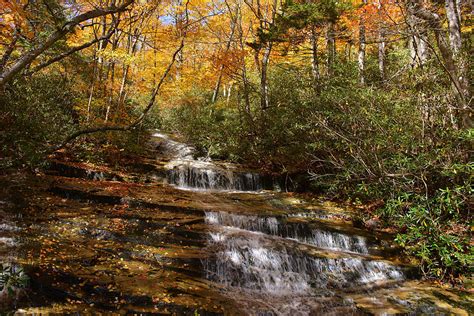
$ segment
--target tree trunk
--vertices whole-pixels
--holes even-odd
[[[215,103],[218,97],[218,95],[222,79],[224,67],[224,64],[221,64],[219,68],[219,72],[216,84],[213,93],[211,101],[213,103]],[[226,54],[229,50],[231,46],[233,39],[235,30],[236,22],[235,20],[236,16],[231,20],[231,30],[228,41],[227,41],[225,50]],[[238,7],[236,10],[236,14],[238,14]]]
[[[429,52],[428,41],[428,32],[426,28],[427,27],[422,26],[419,31],[419,35],[417,36],[418,44],[418,45],[420,64],[423,65],[428,61],[430,56]]]
[[[379,27],[378,41],[378,64],[379,72],[382,83],[385,81],[386,74],[385,73],[385,68],[386,46],[386,25],[383,19],[384,18],[381,14],[380,16],[381,20],[382,21]],[[378,4],[378,8],[379,14],[385,11],[383,7],[383,1],[379,0]]]
[[[317,82],[320,78],[319,64],[318,47],[318,42],[319,34],[317,31],[315,26],[312,26],[311,31],[311,40],[312,60],[312,73],[314,81]]]
[[[91,114],[91,106],[93,97],[95,81],[98,75],[98,69],[97,54],[97,50],[95,50],[93,60],[94,60],[93,69],[92,79],[90,89],[88,101],[87,110],[86,122],[89,123]]]
[[[385,81],[385,51],[386,47],[385,38],[385,33],[384,29],[381,29],[379,33],[378,54],[378,64],[380,76],[382,81]]]
[[[128,64],[124,66],[122,78],[119,93],[117,105],[117,113],[118,115],[121,107],[121,106],[125,101],[125,96],[126,92],[125,89],[129,72],[130,72],[130,65]],[[139,41],[141,31],[137,28],[134,33],[135,39],[136,40],[130,39],[129,42],[129,46],[128,51],[130,55],[134,56],[137,50],[137,46]],[[132,43],[133,40],[133,45]]]
[[[366,48],[366,42],[365,21],[365,11],[361,13],[359,28],[359,44],[358,59],[359,77],[359,81],[361,84],[365,84],[365,70]],[[363,0],[363,3],[364,7],[367,3],[367,0]]]
[[[460,20],[460,15],[458,11],[458,6],[456,2],[460,2],[460,0],[445,0],[446,12],[448,22],[449,32],[449,37],[451,46],[454,56],[458,55],[461,49],[462,43],[461,37]]]
[[[267,74],[268,65],[270,58],[272,48],[273,44],[274,43],[271,42],[267,43],[265,48],[264,53],[261,64],[261,77],[260,86],[261,104],[261,108],[265,110],[269,107],[269,96]]]
[[[222,79],[223,71],[224,67],[222,64],[219,68],[219,73],[214,90],[213,89],[213,94],[211,99],[211,103],[215,103],[217,100],[218,94],[219,92]]]
[[[417,17],[427,22],[434,33],[437,45],[442,57],[441,62],[449,77],[453,85],[455,95],[458,101],[457,117],[460,125],[465,128],[472,127],[471,111],[467,100],[470,100],[470,95],[469,82],[466,80],[460,80],[460,70],[455,60],[449,44],[442,27],[442,21],[438,14],[432,12],[422,7],[418,0],[411,0],[414,4],[415,9],[414,11]]]
[[[251,115],[250,97],[249,92],[249,84],[247,76],[246,66],[245,63],[245,59],[244,59],[242,67],[242,74],[244,89],[244,96],[245,108],[246,112],[250,117]]]
[[[241,68],[242,74],[243,88],[245,107],[245,111],[249,118],[251,118],[250,95],[249,97],[250,92],[246,66],[245,55],[242,55],[241,59],[241,63],[242,67]],[[242,25],[242,17],[241,12],[239,9],[238,21],[239,21],[238,25],[239,31],[239,40],[240,48],[242,52],[245,52],[244,39],[244,35]]]
[[[345,58],[347,62],[351,62],[352,60],[352,44],[354,44],[350,41],[348,41],[345,48]]]
[[[176,13],[174,18],[175,20],[176,34],[178,38],[181,38],[183,35],[184,28],[187,23],[187,19],[183,13]],[[178,54],[176,58],[176,73],[175,75],[177,80],[180,80],[181,76],[181,71],[183,66],[184,60],[184,49],[183,49],[178,52]],[[184,3],[180,0],[178,0],[177,3],[177,7],[181,7]]]
[[[461,0],[446,0],[446,14],[448,22],[448,28],[450,44],[453,55],[454,60],[457,62],[459,71],[458,75],[461,87],[462,87],[467,98],[469,97],[469,93],[470,85],[469,81],[468,76],[469,69],[468,68],[469,64],[465,56],[461,53],[462,45],[461,22]]]
[[[229,104],[232,90],[233,84],[234,83],[230,83],[229,86],[227,94],[227,98],[226,100],[227,104]]]
[[[335,45],[335,38],[334,21],[330,21],[328,22],[327,31],[327,71],[328,75],[332,75],[334,70],[334,65],[336,52],[334,51],[336,50]]]
[[[427,27],[425,21],[417,16],[417,10],[412,0],[407,3],[408,23],[410,36],[409,43],[410,52],[411,60],[412,67],[423,67],[426,62],[429,58],[429,52],[427,32]]]
[[[114,84],[115,78],[115,62],[112,62],[111,67],[111,73],[110,88],[110,92],[107,105],[105,119],[104,121],[107,122],[110,116],[110,112],[113,101]]]
[[[109,120],[114,99],[114,93],[115,71],[115,60],[112,59],[112,61],[108,62],[106,75],[104,82],[104,92],[106,97],[108,92],[108,101],[106,109],[105,122]],[[119,46],[120,36],[119,32],[116,30],[114,33],[112,43],[112,50],[113,52],[117,50]],[[109,73],[111,73],[110,87],[107,89],[108,82],[107,81],[109,77]]]
[[[125,100],[125,88],[128,76],[129,71],[130,69],[130,65],[126,65],[123,70],[122,79],[121,81],[119,93],[117,105],[117,114],[119,114],[121,107]]]

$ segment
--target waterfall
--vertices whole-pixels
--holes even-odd
[[[233,227],[251,231],[256,231],[271,235],[297,240],[302,243],[310,244],[320,248],[342,251],[352,252],[364,254],[368,254],[367,239],[361,236],[353,236],[337,232],[318,229],[311,229],[306,223],[285,223],[275,217],[269,216],[241,215],[224,212],[206,212],[205,219],[207,223]]]
[[[313,306],[321,297],[334,295],[335,291],[356,290],[362,286],[368,288],[380,283],[403,280],[405,276],[401,268],[370,254],[374,243],[372,239],[332,227],[316,226],[290,218],[308,216],[322,218],[327,218],[327,214],[319,212],[272,216],[261,216],[218,211],[207,211],[204,216],[208,234],[206,255],[202,260],[205,278],[217,283],[233,293],[247,297],[251,301],[258,301],[270,296],[279,297],[273,306],[276,310],[301,311],[300,307]],[[202,190],[257,191],[262,189],[262,181],[257,174],[239,170],[235,165],[212,161],[208,158],[195,158],[195,150],[191,147],[171,139],[167,135],[158,134],[153,135],[160,140],[158,148],[168,159],[166,166],[168,183],[182,189]],[[314,302],[307,304],[306,299]],[[311,314],[311,310],[302,314]]]
[[[331,232],[319,229],[313,230],[303,224],[293,225],[286,223],[281,218],[234,214],[223,212],[206,212],[205,221],[212,228],[209,234],[208,247],[213,256],[203,261],[207,278],[229,287],[246,289],[278,295],[307,294],[317,289],[340,288],[350,288],[379,281],[402,280],[405,276],[400,268],[381,260],[374,260],[352,253],[356,252],[364,254],[368,253],[366,241],[364,237],[347,235],[337,232]],[[294,244],[308,244],[314,247],[342,251],[339,256],[314,256]]]
[[[209,158],[194,158],[195,150],[194,148],[183,143],[172,140],[169,136],[156,132],[153,136],[161,140],[159,149],[170,157],[170,161],[166,164],[168,183],[172,184],[181,189],[214,190],[239,191],[260,191],[262,187],[260,176],[256,173],[237,171],[235,166],[230,164],[215,163]]]

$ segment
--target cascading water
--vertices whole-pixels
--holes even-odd
[[[217,164],[211,161],[210,158],[202,158],[194,159],[195,149],[185,144],[177,142],[171,139],[166,135],[157,132],[153,136],[161,140],[159,149],[170,156],[170,160],[166,166],[168,183],[172,184],[183,189],[214,190],[241,191],[257,191],[262,189],[261,179],[259,175],[251,172],[241,172],[236,170],[235,166],[228,164]]]
[[[210,190],[224,190],[247,191],[257,191],[262,189],[259,176],[257,174],[236,172],[217,165],[209,161],[189,160],[180,159],[171,161],[168,165],[168,182],[176,185],[180,188]]]
[[[357,291],[362,287],[368,290],[379,285],[396,283],[405,279],[403,269],[376,256],[377,251],[373,239],[359,235],[352,230],[331,227],[324,225],[312,226],[300,218],[307,216],[328,219],[328,215],[323,212],[269,216],[246,215],[221,211],[207,211],[204,217],[208,228],[207,255],[202,261],[205,277],[223,287],[232,299],[238,301],[247,313],[259,315],[286,315],[295,313],[299,315],[313,315],[327,309],[353,312],[357,309],[351,300],[341,299],[338,293]],[[257,191],[262,189],[261,179],[257,174],[238,171],[233,165],[213,162],[209,159],[194,159],[194,148],[177,142],[162,134],[154,134],[160,141],[159,149],[170,159],[166,165],[168,182],[180,188],[204,190]],[[265,303],[270,298],[271,304]]]
[[[299,242],[313,245],[320,248],[324,248],[334,250],[368,254],[367,242],[365,238],[361,236],[352,236],[337,232],[318,229],[311,229],[306,223],[285,223],[275,217],[269,216],[241,215],[224,212],[206,212],[206,222],[210,224],[217,224],[223,226],[228,226],[251,231],[261,232],[267,234],[296,240]]]
[[[214,256],[204,261],[207,278],[233,288],[238,288],[279,295],[310,294],[318,289],[345,288],[364,285],[379,281],[402,280],[404,276],[401,269],[381,260],[372,260],[367,256],[368,248],[365,238],[358,236],[354,237],[337,232],[312,229],[304,224],[292,225],[276,217],[269,217],[240,215],[223,212],[207,212],[204,219],[211,227],[209,242],[209,249]],[[309,248],[337,250],[337,256],[314,255],[303,249]]]

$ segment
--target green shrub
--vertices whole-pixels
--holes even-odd
[[[22,288],[26,287],[28,283],[29,278],[21,267],[11,264],[2,264],[2,270],[0,270],[0,292],[5,291],[8,295],[13,296],[15,289]]]
[[[0,162],[0,168],[21,164],[35,165],[44,162],[44,152],[53,145],[60,143],[67,134],[72,132],[78,122],[74,107],[77,95],[73,90],[71,83],[60,75],[51,75],[47,74],[19,80],[7,88],[4,93],[0,95],[0,124],[1,128],[0,133],[1,152],[3,158]]]

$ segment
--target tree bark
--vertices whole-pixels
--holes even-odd
[[[273,46],[273,40],[269,39],[264,42],[264,51],[261,63],[261,68],[260,70],[261,74],[260,83],[261,109],[266,110],[269,106],[269,99],[268,74],[268,66]],[[260,12],[260,3],[258,9],[260,19],[261,29],[263,32],[263,24],[268,24],[267,28],[270,29],[274,25],[277,11],[277,0],[274,0],[272,7],[271,21],[266,21],[263,16]]]
[[[468,75],[469,70],[468,68],[470,63],[466,60],[466,56],[461,52],[462,48],[461,19],[461,0],[446,0],[446,14],[448,22],[448,31],[451,49],[453,53],[453,57],[455,61],[458,65],[459,73],[458,75],[461,86],[465,91],[463,92],[466,96],[467,100],[469,100],[470,85]]]
[[[346,44],[345,49],[345,59],[347,62],[351,62],[352,60],[352,42],[350,41],[349,40]]]
[[[378,54],[378,64],[380,76],[382,81],[385,81],[385,52],[386,48],[385,37],[385,30],[381,29],[379,33]]]
[[[311,31],[311,42],[312,62],[312,73],[314,81],[317,82],[320,78],[319,63],[318,42],[319,34],[317,31],[315,26],[312,26]]]
[[[260,84],[261,104],[261,108],[266,110],[269,106],[269,92],[267,76],[268,66],[272,49],[273,44],[274,43],[270,42],[268,43],[267,43],[265,48],[264,53],[261,64],[261,77]]]
[[[461,49],[462,45],[461,33],[460,22],[460,15],[458,11],[458,6],[456,2],[460,2],[460,0],[445,0],[446,13],[448,22],[450,43],[454,56],[458,55]]]
[[[429,49],[427,43],[428,39],[427,35],[426,24],[424,20],[420,18],[417,14],[417,8],[413,1],[409,1],[407,4],[407,15],[408,13],[407,22],[408,24],[410,37],[409,42],[409,46],[411,59],[411,63],[412,67],[423,67],[426,62],[429,58]]]
[[[111,67],[111,74],[110,87],[110,91],[108,103],[106,110],[106,114],[105,117],[104,122],[108,122],[112,105],[113,100],[115,76],[115,62],[112,62]]]
[[[334,71],[334,65],[336,52],[335,41],[335,33],[334,26],[335,22],[333,21],[329,21],[327,27],[327,69],[328,75],[332,75]]]
[[[222,79],[224,68],[224,64],[221,64],[219,68],[218,76],[216,84],[213,93],[211,101],[214,104],[217,100]],[[226,54],[229,50],[231,46],[235,32],[236,22],[235,20],[237,15],[231,18],[231,28],[229,38],[226,44],[225,50]],[[238,14],[238,8],[236,8],[236,14]]]
[[[123,66],[123,68],[122,77],[119,92],[116,109],[117,113],[117,115],[120,114],[121,105],[125,102],[125,89],[129,72],[130,70],[130,66],[131,65],[127,64]],[[140,35],[137,27],[134,33],[135,38],[134,42],[131,33],[129,36],[128,45],[127,50],[130,55],[134,56],[137,48],[137,45]],[[133,40],[133,45],[132,43]]]
[[[186,16],[181,13],[175,12],[174,18],[175,22],[176,31],[176,35],[178,38],[182,37],[183,28],[188,22]],[[178,81],[181,77],[181,71],[184,61],[184,54],[183,50],[180,50],[176,58],[176,73],[175,75]],[[177,4],[176,2],[178,8],[182,6],[182,0],[177,0]]]
[[[245,56],[246,55],[242,54],[241,61],[241,68],[242,74],[243,88],[245,107],[245,112],[251,119],[250,93],[249,83],[247,75],[247,70]],[[238,23],[239,38],[240,50],[245,53],[244,36],[242,21],[242,16],[239,4],[237,5],[239,6]]]
[[[380,17],[381,22],[379,26],[378,39],[379,39],[378,48],[378,64],[379,72],[382,83],[385,81],[386,74],[385,73],[385,68],[386,46],[386,25],[384,21],[385,17],[380,13],[384,11],[383,5],[383,1],[379,0],[378,5],[379,19]]]
[[[364,10],[361,14],[359,24],[359,44],[358,59],[359,77],[359,81],[361,84],[365,84],[365,70],[366,48],[366,41],[365,18],[365,12]],[[367,3],[367,0],[363,0],[363,3],[364,7]]]
[[[419,18],[427,22],[434,33],[436,42],[442,58],[441,63],[449,76],[454,88],[454,93],[458,101],[457,117],[461,126],[465,128],[472,127],[472,113],[467,100],[470,100],[470,95],[469,82],[464,80],[460,80],[460,70],[455,60],[449,44],[442,27],[442,21],[439,15],[428,10],[422,7],[418,0],[412,0],[414,4],[414,14]]]

